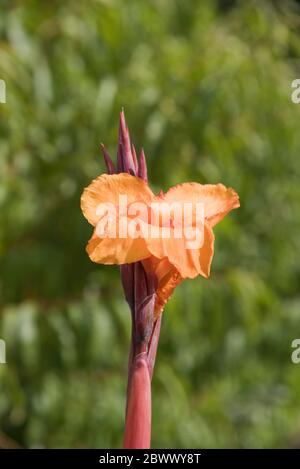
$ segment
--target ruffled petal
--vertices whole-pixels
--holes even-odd
[[[164,193],[164,200],[170,203],[179,201],[179,202],[204,203],[204,217],[212,228],[214,226],[225,217],[225,215],[233,209],[240,206],[238,194],[231,188],[227,188],[222,184],[218,184],[214,185],[210,184],[202,185],[198,183],[193,182],[189,183],[185,183],[177,185],[169,189],[165,195]]]
[[[214,251],[214,236],[212,230],[206,221],[203,228],[203,235],[202,242],[199,247],[193,249],[189,248],[188,240],[184,236],[180,238],[175,238],[173,233],[171,230],[171,236],[167,238],[160,237],[158,238],[149,237],[145,238],[146,243],[149,251],[153,256],[159,259],[167,258],[170,264],[174,266],[182,278],[194,278],[199,275],[201,275],[207,278],[209,276],[211,263]]]
[[[122,236],[119,230],[121,223],[126,227],[133,223],[132,219],[127,217],[127,212],[131,204],[144,202],[146,208],[154,197],[153,193],[147,184],[141,179],[125,173],[111,175],[103,174],[93,181],[84,191],[81,198],[81,207],[84,215],[90,223],[96,227],[95,231],[86,248],[91,260],[98,263],[109,264],[120,264],[136,262],[146,258],[150,255],[143,237],[136,237],[136,230],[133,230],[133,234],[128,233],[126,228],[126,235]],[[126,196],[126,204],[123,208],[125,213],[120,214],[120,196]]]
[[[126,173],[121,173],[112,175],[104,174],[95,179],[84,191],[81,197],[81,209],[86,219],[94,226],[95,226],[102,216],[101,204],[116,208],[119,204],[119,196],[124,195],[127,197],[128,205],[134,202],[150,203],[154,196],[148,185],[141,179]]]
[[[140,261],[146,258],[150,255],[144,239],[140,238],[134,239],[129,237],[121,238],[99,237],[95,232],[85,248],[90,258],[94,262],[109,265],[116,264],[121,265]]]

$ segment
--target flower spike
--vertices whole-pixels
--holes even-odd
[[[159,339],[161,324],[162,312],[174,289],[185,279],[200,276],[209,278],[214,251],[214,238],[213,227],[218,223],[232,210],[239,207],[239,198],[236,192],[222,184],[204,185],[195,182],[179,184],[165,192],[161,191],[158,195],[153,194],[148,184],[147,166],[143,148],[137,161],[135,146],[131,144],[123,109],[120,114],[119,134],[116,169],[103,143],[101,146],[108,174],[99,175],[84,191],[81,198],[81,207],[84,215],[94,227],[94,232],[87,246],[87,252],[93,262],[119,265],[124,293],[131,312],[132,327],[130,351],[128,365],[128,378],[124,444],[124,448],[149,448],[151,433],[151,383]]]

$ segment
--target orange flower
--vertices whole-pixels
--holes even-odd
[[[203,185],[196,183],[186,183],[175,186],[165,193],[154,195],[148,185],[146,161],[143,150],[137,160],[135,149],[131,143],[123,111],[120,115],[117,167],[116,169],[104,146],[102,148],[108,172],[95,179],[84,191],[81,198],[81,207],[84,215],[94,228],[93,234],[87,245],[87,251],[92,261],[99,263],[120,265],[122,283],[126,299],[130,307],[132,322],[131,345],[129,359],[127,397],[124,443],[124,448],[149,448],[151,435],[151,382],[155,361],[161,325],[161,313],[167,301],[177,285],[185,278],[194,278],[199,275],[208,278],[214,250],[214,235],[212,229],[228,212],[239,206],[239,198],[235,191],[220,184],[214,185]]]
[[[84,215],[95,228],[94,233],[87,246],[87,251],[92,261],[105,264],[128,264],[141,261],[146,271],[154,273],[157,279],[155,310],[156,317],[161,311],[176,286],[185,278],[192,278],[201,275],[207,278],[210,273],[210,268],[214,250],[214,235],[212,229],[228,212],[235,208],[239,207],[239,199],[237,193],[232,189],[221,184],[213,185],[202,185],[194,182],[181,184],[172,188],[164,194],[154,195],[147,183],[138,177],[125,173],[111,175],[103,174],[93,181],[84,191],[81,198],[81,207]],[[204,214],[203,220],[197,224],[202,227],[203,238],[200,246],[195,248],[189,248],[187,234],[183,228],[182,236],[176,237],[173,212],[174,202],[177,209],[183,207],[180,216],[180,220],[183,213],[184,205],[192,207],[202,206]],[[166,211],[169,231],[165,237],[163,230],[165,222],[161,207]],[[196,229],[195,208],[191,216],[189,228]],[[124,237],[119,235],[120,226],[131,228]],[[120,211],[120,196],[126,196],[126,206]],[[157,228],[155,236],[151,236],[151,228]],[[97,231],[101,224],[101,232],[100,237]]]

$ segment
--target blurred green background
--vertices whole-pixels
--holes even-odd
[[[153,386],[153,447],[257,447],[300,447],[300,365],[291,364],[291,341],[300,336],[300,106],[291,102],[291,81],[300,77],[300,12],[296,3],[267,1],[157,0],[93,0],[82,2],[50,0],[0,1],[0,77],[7,82],[7,104],[0,104],[0,335],[7,343],[7,364],[0,365],[0,447],[120,447],[122,440],[130,327],[130,314],[122,294],[118,268],[93,265],[84,250],[92,230],[81,214],[79,200],[83,188],[104,169],[99,147],[102,140],[115,156],[119,109],[124,106],[133,142],[146,150],[152,187],[156,191],[184,181],[221,182],[238,190],[242,205],[215,228],[216,245],[211,278],[184,282],[176,291],[165,310]]]

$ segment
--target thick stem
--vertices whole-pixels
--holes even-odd
[[[143,353],[136,356],[131,367],[130,379],[128,385],[128,399],[126,416],[124,442],[124,449],[150,449],[151,431],[151,382],[146,354]]]
[[[132,319],[132,327],[131,344],[129,357],[125,432],[124,443],[124,448],[149,448],[151,435],[151,381],[159,335],[160,325],[160,320],[154,321],[155,291],[155,279],[150,275],[146,273],[140,262],[127,266],[122,266],[121,271],[123,285],[126,297],[131,309]]]

